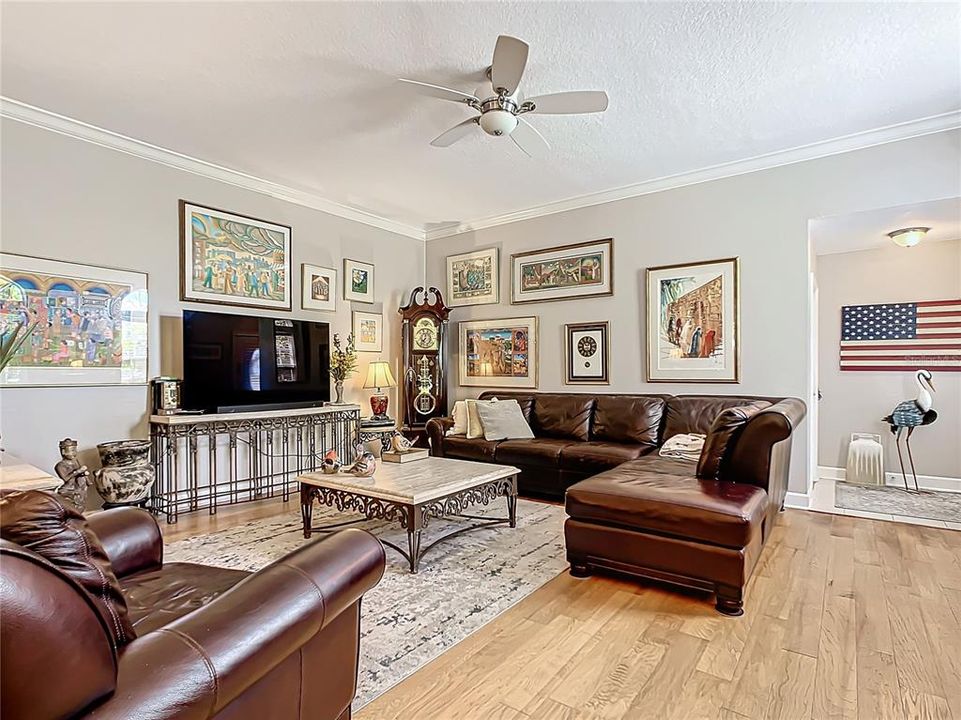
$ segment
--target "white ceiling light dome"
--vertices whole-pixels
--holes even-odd
[[[887,233],[888,237],[896,244],[902,247],[912,247],[918,244],[924,236],[931,229],[928,227],[912,227],[898,230]]]
[[[517,119],[515,115],[506,110],[491,110],[484,113],[480,116],[479,123],[481,127],[488,135],[497,136],[509,136],[513,131],[517,125]]]

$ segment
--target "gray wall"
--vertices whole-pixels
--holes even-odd
[[[787,166],[475,231],[427,243],[427,282],[445,288],[445,256],[491,245],[501,248],[501,304],[454,309],[452,325],[461,320],[533,315],[540,317],[540,390],[563,390],[563,325],[568,322],[610,320],[612,336],[611,385],[597,391],[704,393],[738,393],[809,396],[811,365],[808,220],[814,218],[961,195],[961,132],[951,131]],[[742,382],[738,385],[647,384],[644,379],[644,269],[649,266],[697,261],[737,255],[741,261],[741,344]],[[615,293],[611,298],[510,306],[509,265],[510,253],[613,236]],[[791,490],[803,493],[807,486],[809,445],[806,426],[796,434],[792,465]],[[455,370],[449,388],[455,398],[477,395],[477,388],[459,388]]]
[[[956,299],[961,297],[961,240],[924,244],[906,249],[891,244],[880,249],[818,256],[816,272],[819,290],[819,382],[823,397],[819,407],[818,456],[820,466],[845,467],[848,443],[852,432],[880,433],[886,446],[885,469],[889,472],[899,472],[897,453],[887,425],[881,421],[900,401],[916,397],[917,387],[913,373],[871,372],[841,372],[839,368],[840,310],[841,305]],[[935,387],[934,404],[939,417],[933,425],[918,429],[911,439],[918,474],[961,478],[961,373],[939,372],[933,367]]]
[[[341,275],[343,256],[375,263],[375,305],[354,303],[354,309],[378,313],[382,306],[386,322],[383,354],[361,353],[360,371],[347,386],[346,399],[366,405],[368,393],[360,389],[369,361],[388,358],[398,370],[400,339],[397,310],[412,288],[423,283],[423,242],[394,234],[13,121],[2,120],[2,194],[0,247],[3,251],[149,272],[150,300],[150,375],[179,372],[179,319],[182,308],[273,315],[277,312],[180,303],[178,202],[180,198],[292,226],[293,317],[330,322],[333,332],[348,333],[351,326],[351,303],[344,301],[340,285],[336,314],[300,310],[300,264],[306,262],[336,268]],[[57,442],[68,435],[78,439],[88,461],[97,442],[130,437],[146,437],[147,388],[141,387],[7,388],[0,390],[0,430],[6,450],[49,470],[58,458]]]

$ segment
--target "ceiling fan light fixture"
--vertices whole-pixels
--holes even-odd
[[[510,112],[506,110],[491,110],[482,114],[479,121],[480,126],[488,135],[497,136],[509,136],[513,131],[517,125],[517,118]]]
[[[919,243],[926,233],[930,231],[931,227],[912,227],[897,230],[887,233],[887,236],[896,244],[902,247],[913,247]]]

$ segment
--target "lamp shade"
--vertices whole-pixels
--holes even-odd
[[[366,388],[377,388],[392,387],[396,385],[395,381],[392,375],[389,363],[385,361],[376,361],[369,364],[366,380],[363,387]]]

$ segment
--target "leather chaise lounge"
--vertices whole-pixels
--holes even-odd
[[[792,434],[805,415],[805,405],[800,399],[723,396],[619,395],[486,392],[480,398],[517,398],[536,438],[495,442],[444,435],[453,422],[445,417],[427,423],[433,455],[514,465],[520,468],[519,487],[522,493],[565,499],[568,518],[564,529],[571,574],[584,577],[597,570],[612,571],[714,592],[718,611],[736,616],[742,613],[744,589],[784,501],[787,489]],[[662,458],[657,452],[667,439],[682,432],[708,435],[700,462]]]
[[[41,519],[31,537],[66,560],[73,574],[17,542],[0,539],[0,601],[2,605],[2,717],[6,720],[33,720],[39,718],[93,718],[109,720],[222,720],[248,718],[348,720],[356,686],[361,596],[381,579],[385,563],[383,546],[362,530],[346,530],[303,546],[256,573],[163,560],[163,541],[156,520],[144,510],[121,508],[93,514],[86,521],[106,555],[127,606],[128,619],[136,637],[118,644],[113,626],[98,609],[94,594],[75,577],[92,553],[77,525],[43,533],[64,516]],[[101,572],[93,584],[107,588],[108,578]],[[74,510],[74,523],[84,522]]]

